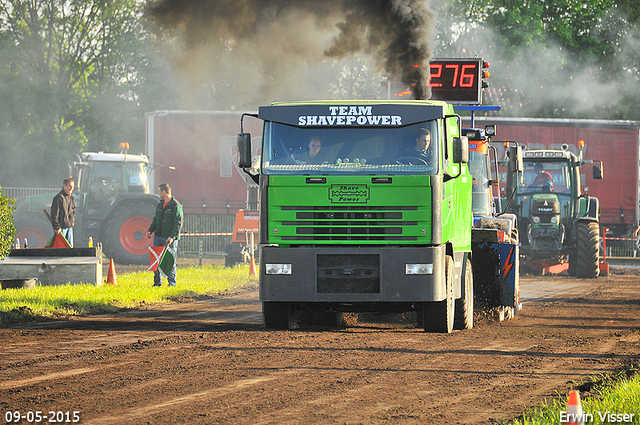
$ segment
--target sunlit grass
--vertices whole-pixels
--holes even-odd
[[[221,266],[207,266],[178,268],[177,287],[168,287],[164,278],[162,288],[153,287],[153,272],[140,272],[117,274],[117,286],[106,284],[102,286],[84,285],[37,286],[31,289],[8,289],[0,291],[0,325],[18,322],[25,320],[34,320],[111,311],[123,308],[135,308],[142,305],[169,302],[173,300],[217,295],[226,291],[232,291],[244,286],[257,284],[257,280],[249,277],[249,269],[247,265],[241,265],[231,268]]]
[[[607,374],[593,378],[589,394],[581,400],[583,417],[587,419],[586,423],[593,424],[625,423],[630,424],[640,424],[640,375],[635,373],[638,367],[634,367],[630,370],[614,374]],[[528,425],[561,424],[561,412],[566,412],[568,395],[554,399],[527,410],[521,419],[512,421],[512,425]]]

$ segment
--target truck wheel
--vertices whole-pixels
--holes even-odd
[[[120,207],[113,211],[105,221],[101,231],[104,253],[109,258],[113,258],[115,262],[122,264],[147,264],[149,261],[149,252],[148,248],[152,243],[152,239],[147,239],[146,234],[151,223],[151,216],[154,210],[150,204],[137,203]]]
[[[460,330],[473,328],[473,312],[474,308],[473,289],[473,273],[470,259],[467,259],[463,277],[462,278],[462,287],[463,293],[460,299],[455,300],[455,310],[454,329]]]
[[[450,333],[453,331],[455,305],[453,281],[454,263],[453,258],[448,255],[445,258],[445,268],[446,296],[445,300],[436,302],[428,302],[422,303],[422,321],[425,332]]]
[[[51,224],[44,216],[44,214],[28,214],[28,215],[15,219],[15,227],[17,232],[17,236],[22,244],[25,238],[27,239],[29,248],[43,248],[53,235],[53,230]]]
[[[232,267],[238,264],[243,262],[242,257],[242,247],[240,243],[227,244],[225,250],[225,267]]]
[[[317,326],[322,326],[334,328],[339,328],[343,326],[344,322],[344,316],[342,312],[328,311],[315,311],[312,316],[313,324]]]
[[[294,326],[294,314],[292,306],[286,302],[268,302],[266,301],[262,303],[262,310],[264,319],[265,327],[269,329],[278,329],[283,330],[292,329]]]
[[[596,278],[599,274],[599,223],[592,221],[585,222],[580,220],[577,224],[577,251],[576,276],[579,278]]]

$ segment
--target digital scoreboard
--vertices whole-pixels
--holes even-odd
[[[428,85],[431,91],[431,100],[443,100],[449,102],[463,104],[482,104],[482,98],[483,78],[489,77],[482,68],[487,68],[489,64],[480,59],[434,59],[429,62],[429,81]]]

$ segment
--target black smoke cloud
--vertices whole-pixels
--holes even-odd
[[[190,54],[189,66],[216,63],[215,70],[206,72],[225,74],[220,63],[235,55],[244,58],[247,67],[259,68],[260,78],[256,85],[264,87],[300,83],[291,70],[302,65],[312,67],[329,58],[341,59],[362,54],[371,57],[379,71],[386,71],[392,80],[399,81],[406,86],[412,85],[415,99],[425,99],[429,97],[425,67],[415,68],[416,64],[426,65],[431,56],[431,41],[435,27],[434,17],[427,5],[427,0],[200,0],[150,0],[147,6],[147,14],[158,26],[163,33],[170,33],[179,37]],[[193,55],[201,55],[209,50],[210,60],[195,59]],[[251,80],[256,81],[257,70]]]
[[[343,57],[358,51],[373,55],[379,67],[398,79],[405,85],[414,85],[413,94],[416,99],[425,99],[430,97],[427,82],[426,67],[417,68],[413,65],[426,65],[431,56],[432,47],[429,43],[433,17],[424,2],[408,0],[383,0],[371,1],[362,0],[358,1],[344,1],[345,21],[337,24],[340,31],[333,44],[325,53],[331,57]]]

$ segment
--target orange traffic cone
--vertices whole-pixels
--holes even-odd
[[[108,271],[107,282],[107,284],[118,286],[117,281],[115,268],[115,264],[113,259],[110,259],[110,263]]]
[[[253,255],[251,255],[250,262],[250,268],[249,273],[250,277],[258,278],[255,260]]]
[[[566,418],[565,425],[584,425],[584,421],[582,408],[580,398],[580,393],[576,390],[572,390],[569,394],[566,412]]]

